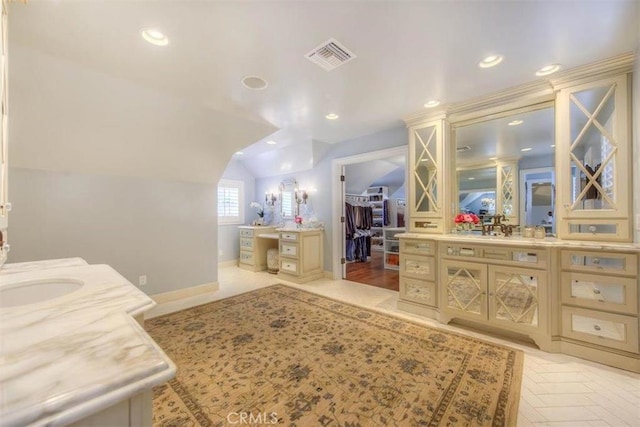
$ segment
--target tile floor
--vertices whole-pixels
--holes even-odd
[[[219,272],[220,290],[207,296],[202,295],[156,307],[148,314],[148,318],[179,310],[186,307],[221,299],[277,283],[284,283],[325,296],[338,299],[368,308],[385,312],[431,326],[450,330],[518,348],[524,351],[525,357],[518,421],[518,426],[640,426],[640,375],[565,355],[546,353],[524,344],[498,339],[452,326],[443,325],[435,321],[399,311],[396,307],[398,293],[393,291],[342,280],[320,280],[301,285],[285,282],[265,272],[255,273],[232,267],[220,267]]]

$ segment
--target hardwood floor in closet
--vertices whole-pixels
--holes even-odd
[[[357,262],[347,263],[346,268],[346,280],[348,280],[390,290],[399,291],[399,272],[396,270],[384,269],[384,253],[379,251],[373,251],[371,256],[367,262]]]

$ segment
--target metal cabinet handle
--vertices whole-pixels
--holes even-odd
[[[597,331],[600,331],[601,329],[602,328],[598,325],[594,325],[594,329]]]

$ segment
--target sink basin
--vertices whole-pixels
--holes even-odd
[[[0,308],[12,307],[37,303],[60,297],[73,292],[81,288],[85,284],[82,281],[68,278],[53,278],[51,279],[34,280],[8,285],[0,288]]]

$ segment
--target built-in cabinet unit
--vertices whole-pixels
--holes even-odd
[[[557,213],[561,220],[558,224],[558,233],[561,238],[584,240],[631,241],[631,214],[632,186],[629,179],[631,167],[631,148],[629,110],[629,75],[623,74],[614,77],[563,87],[559,92],[556,108],[557,121],[556,170],[559,186],[559,209]]]
[[[636,354],[640,351],[638,333],[638,265],[640,261],[637,253],[575,250],[561,250],[561,275],[560,279],[562,336],[570,345],[566,345],[568,352],[584,358],[586,353],[577,344],[599,349],[614,349],[629,353]]]
[[[398,234],[403,233],[406,229],[397,227],[385,227],[384,230],[384,268],[398,270],[399,268],[399,254],[400,252]]]
[[[410,127],[409,132],[409,163],[410,167],[409,182],[409,231],[419,230],[426,233],[441,233],[445,231],[446,224],[447,200],[444,196],[448,183],[444,170],[446,162],[451,158],[448,154],[450,150],[445,143],[445,136],[448,131],[447,121],[441,117]]]
[[[278,239],[276,233],[276,228],[272,226],[239,226],[240,242],[240,251],[238,265],[241,268],[255,272],[267,269],[267,252],[269,248],[278,248]]]
[[[279,230],[279,244],[280,266],[278,276],[285,280],[292,281],[298,283],[304,283],[321,278],[324,276],[323,267],[323,230],[319,229],[301,229],[297,230]]]
[[[408,233],[400,234],[400,281],[399,308],[446,322],[458,322],[505,335],[531,339],[546,351],[566,353],[640,373],[639,306],[638,278],[640,243],[633,243],[632,200],[640,191],[633,188],[635,171],[631,169],[632,150],[630,88],[633,54],[625,54],[598,63],[560,72],[540,80],[485,97],[446,106],[438,111],[422,111],[406,119],[409,141]],[[554,119],[545,118],[545,141],[552,164],[544,167],[555,173],[555,188],[548,186],[557,236],[525,237],[518,204],[523,203],[518,192],[519,169],[535,168],[530,161],[524,168],[517,157],[500,158],[500,144],[487,157],[496,173],[495,211],[512,226],[513,236],[507,238],[509,227],[503,226],[499,235],[455,234],[454,220],[462,191],[458,191],[458,169],[468,167],[469,155],[458,153],[459,166],[451,152],[457,143],[456,131],[469,146],[477,141],[465,126],[474,124],[501,125],[499,135],[508,135],[507,118],[542,111],[555,106]]]
[[[486,325],[516,332],[529,336],[543,349],[547,345],[548,338],[547,323],[548,301],[547,297],[548,273],[547,268],[548,250],[496,245],[486,246],[455,242],[440,242],[439,247],[441,321],[448,322],[455,318],[474,320]]]
[[[384,251],[384,230],[385,226],[384,215],[384,202],[388,197],[388,188],[384,186],[377,187],[371,187],[367,189],[367,196],[372,209],[371,241],[371,249],[374,251]]]
[[[436,281],[437,277],[436,264],[436,241],[424,239],[399,238],[400,247],[399,294],[398,308],[417,314],[435,315],[438,306]]]

